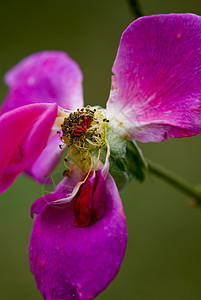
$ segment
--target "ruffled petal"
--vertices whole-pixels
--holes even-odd
[[[4,114],[0,118],[0,138],[2,145],[0,153],[0,192],[5,191],[13,182],[18,175],[27,168],[32,165],[46,145],[53,125],[57,115],[57,104],[33,104],[21,107]]]
[[[77,227],[73,226],[74,220],[74,203],[58,206],[49,205],[45,207],[40,206],[41,202],[35,206],[35,209],[42,212],[35,218],[29,247],[30,265],[36,280],[37,286],[45,299],[57,300],[60,299],[66,300],[81,299],[83,300],[92,299],[100,293],[114,278],[118,272],[125,253],[127,239],[126,224],[121,201],[119,195],[117,188],[112,177],[109,175],[106,181],[105,205],[104,214],[102,218],[86,227]]]
[[[76,62],[71,59],[66,53],[54,51],[44,51],[32,55],[24,59],[19,63],[5,75],[5,81],[10,88],[9,93],[3,104],[1,113],[11,110],[17,107],[33,103],[52,103],[56,102],[61,107],[72,110],[83,106],[82,79],[82,74],[80,69]]]
[[[158,142],[173,137],[193,136],[201,132],[201,17],[191,14],[172,14],[168,15],[160,15],[144,17],[138,19],[132,23],[124,32],[121,39],[116,59],[113,66],[112,87],[107,105],[107,110],[111,120],[111,124],[119,134],[129,139],[136,139],[143,142]]]

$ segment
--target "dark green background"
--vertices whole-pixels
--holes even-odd
[[[201,210],[189,206],[189,200],[183,195],[157,179],[149,177],[143,185],[133,181],[129,185],[121,194],[127,218],[128,232],[128,246],[125,258],[118,276],[106,290],[96,298],[102,300],[120,299],[137,300],[201,300]],[[121,33],[133,19],[132,15],[125,0],[104,0],[98,1],[80,0],[70,1],[66,0],[48,1],[36,1],[31,2],[25,1],[1,1],[0,14],[1,45],[0,50],[0,78],[3,78],[4,73],[22,58],[36,51],[53,49],[66,51],[74,59],[79,63],[84,75],[84,89],[85,103],[93,105],[100,104],[104,106],[109,94],[111,69],[116,53]],[[42,298],[36,288],[34,279],[29,270],[27,248],[33,220],[28,216],[31,203],[42,194],[42,187],[21,175],[12,187],[1,196],[0,209],[0,300],[36,300]],[[169,141],[158,144],[146,144],[140,145],[147,156],[189,179],[192,183],[197,184],[201,183],[201,160],[200,156],[201,136],[196,137]],[[189,1],[179,0],[164,1],[156,0],[141,0],[141,7],[146,15],[158,13],[183,12],[193,12],[201,15],[201,2],[193,0]],[[6,88],[1,80],[0,87],[0,94],[2,100],[6,94]],[[9,141],[12,148],[12,134]],[[5,142],[0,140],[1,145]]]

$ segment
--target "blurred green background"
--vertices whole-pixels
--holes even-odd
[[[127,218],[128,232],[128,246],[125,258],[118,276],[106,290],[96,298],[99,300],[125,299],[132,300],[201,300],[201,210],[190,207],[188,198],[154,177],[150,177],[142,184],[132,181],[129,185],[121,194]],[[74,59],[79,63],[84,75],[84,89],[85,103],[93,105],[100,104],[104,106],[109,94],[111,69],[116,53],[121,33],[133,19],[133,17],[126,0],[104,0],[100,1],[84,0],[31,1],[1,1],[0,12],[1,43],[0,52],[0,78],[3,78],[4,73],[24,57],[36,51],[53,49],[66,51]],[[27,249],[33,220],[29,216],[30,205],[42,192],[42,187],[27,178],[20,176],[9,190],[1,195],[0,210],[0,300],[32,300],[43,299],[36,288],[34,279],[29,270]],[[158,144],[141,144],[144,154],[157,162],[182,175],[195,184],[201,184],[201,160],[200,156],[201,136],[196,137],[169,141]],[[189,1],[179,0],[162,1],[158,0],[141,0],[140,3],[145,15],[160,13],[181,12],[193,12],[201,15],[201,0],[193,0]],[[7,90],[1,79],[0,86],[0,96],[2,101],[6,94]],[[9,143],[12,148],[12,135]]]

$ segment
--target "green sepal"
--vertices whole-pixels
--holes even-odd
[[[112,130],[113,129],[108,128],[107,131],[106,137],[110,146],[110,152],[111,156],[116,157],[114,158],[121,157],[126,157],[126,151],[127,141],[124,139],[123,139]]]
[[[134,177],[137,180],[141,182],[145,179],[145,175],[147,164],[140,149],[138,147],[135,141],[128,141],[119,137],[117,134],[110,129],[108,129],[106,135],[107,141],[109,144],[110,151],[109,164],[109,173],[111,174],[115,181],[119,190],[123,189],[126,184]],[[106,144],[101,150],[100,155],[100,159],[104,164],[105,161],[107,150]],[[96,151],[91,151],[92,156],[97,157],[98,155],[98,150],[94,150]]]
[[[126,162],[128,170],[137,180],[141,182],[144,181],[146,172],[148,167],[143,155],[140,149],[135,141],[130,141],[127,143],[126,152]]]
[[[147,165],[141,152],[136,143],[131,141],[132,142],[127,142],[126,148],[126,152],[124,157],[115,157],[111,155],[109,160],[110,164],[110,173],[113,177],[119,189],[122,189],[133,177],[137,180],[141,182],[144,181]]]
[[[119,190],[123,189],[126,184],[130,181],[132,177],[130,173],[128,172],[127,171],[125,163],[124,165],[124,161],[122,162],[120,158],[115,159],[113,156],[110,156],[109,161],[110,165],[109,172],[112,176],[114,179],[117,186]]]

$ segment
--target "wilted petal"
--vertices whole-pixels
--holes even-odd
[[[47,143],[51,130],[53,124],[57,115],[57,104],[33,104],[21,107],[4,114],[0,118],[0,139],[2,145],[0,155],[0,192],[2,192],[8,188],[19,174],[31,165],[37,158],[45,147]]]
[[[52,204],[53,205],[55,201],[57,201],[67,197],[68,196],[64,193],[58,192],[57,193],[53,193],[45,196],[43,196],[39,198],[32,204],[30,212],[30,215],[33,219],[34,214],[39,214],[46,209],[47,206]],[[57,207],[59,207],[58,205]]]
[[[94,192],[93,197],[95,200],[94,202],[93,200],[93,218],[96,220],[100,219],[104,214],[105,204],[105,202],[106,182],[102,174],[101,170],[98,170],[96,176],[96,184]]]
[[[83,226],[81,227],[87,226],[93,222],[100,219],[104,214],[105,207],[106,191],[106,181],[103,174],[103,168],[95,172],[92,170],[87,179],[80,188],[76,196],[75,203],[75,208],[74,210],[76,218],[74,224],[76,226]]]
[[[171,14],[169,15],[159,15],[140,18],[132,23],[125,31],[122,36],[116,59],[112,71],[115,74],[112,79],[112,88],[107,106],[108,112],[111,116],[112,122],[116,127],[116,131],[125,137],[139,140],[143,142],[159,142],[167,139],[171,137],[179,137],[196,135],[201,132],[201,28],[201,17],[191,14]]]
[[[81,187],[78,192],[76,196],[74,211],[75,216],[76,218],[74,222],[74,225],[83,227],[89,225],[92,219],[93,201],[93,191],[95,188],[95,184],[96,178],[95,174],[88,178],[87,180]]]
[[[6,74],[5,81],[10,88],[9,93],[3,104],[2,113],[23,105],[40,102],[45,103],[51,103],[55,102],[60,106],[67,109],[74,109],[83,106],[82,83],[82,74],[79,67],[76,62],[69,58],[66,53],[54,51],[44,51],[32,55],[24,59]]]
[[[77,193],[79,189],[80,188],[76,188],[78,183],[82,182],[82,173],[78,173],[74,172],[74,168],[71,172],[71,176],[69,177],[64,177],[64,178],[57,186],[54,192],[50,194],[46,195],[43,196],[39,198],[33,203],[31,207],[30,214],[33,219],[33,214],[39,214],[49,205],[55,205],[59,207],[61,201],[60,200],[68,198],[73,194],[73,198]],[[61,205],[68,205],[69,201],[68,200],[66,201],[62,201]],[[58,202],[59,200],[60,202],[55,204],[55,202]]]
[[[83,300],[92,299],[102,291],[113,280],[117,273],[121,264],[125,251],[127,238],[125,218],[120,198],[115,183],[111,176],[108,176],[106,183],[105,206],[104,214],[101,219],[87,227],[77,227],[73,226],[74,220],[74,203],[72,202],[64,206],[46,206],[35,219],[29,248],[30,262],[31,269],[35,277],[39,289],[45,299],[57,300],[60,299],[66,300],[81,299]]]

